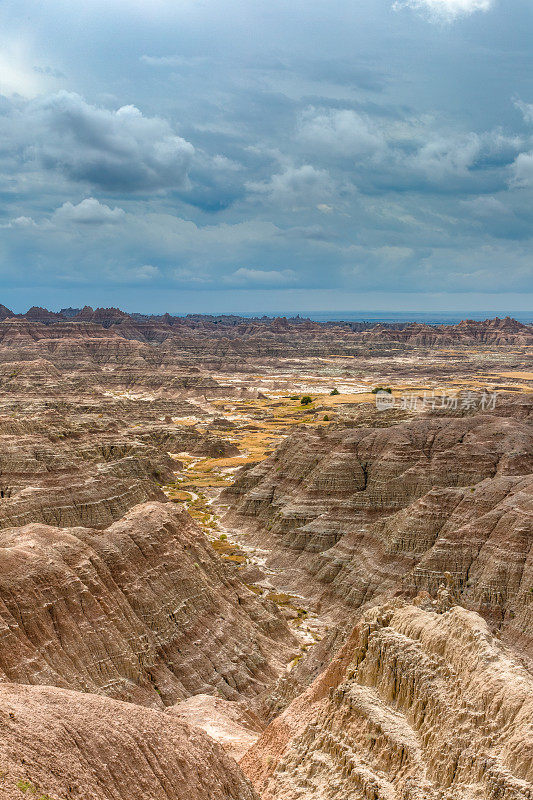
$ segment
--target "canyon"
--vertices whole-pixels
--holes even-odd
[[[0,797],[45,800],[182,800],[532,800],[533,792],[533,327],[508,318],[444,325],[320,322],[304,319],[129,314],[118,309],[31,309],[23,315],[0,309]]]

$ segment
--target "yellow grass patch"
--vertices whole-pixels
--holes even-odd
[[[295,596],[280,592],[269,592],[265,597],[278,605],[288,605],[293,598]]]
[[[533,372],[523,371],[511,371],[507,372],[500,372],[495,374],[498,376],[503,377],[520,379],[525,380],[533,380]]]

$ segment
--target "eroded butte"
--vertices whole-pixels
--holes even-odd
[[[533,800],[533,327],[508,318],[453,325],[318,323],[306,319],[131,315],[116,309],[66,309],[58,314],[37,307],[20,316],[0,306],[0,797],[17,800],[297,800]]]

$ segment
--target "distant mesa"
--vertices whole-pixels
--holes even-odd
[[[418,347],[447,346],[451,344],[508,344],[533,345],[533,324],[520,322],[508,316],[480,321],[467,319],[455,324],[431,324],[416,322],[364,322],[337,320],[317,321],[302,317],[246,317],[230,314],[217,315],[203,314],[172,315],[168,312],[160,315],[129,313],[115,307],[110,308],[85,306],[81,308],[67,307],[56,313],[35,305],[23,314],[16,314],[4,305],[0,305],[0,322],[24,320],[49,326],[65,322],[89,323],[113,330],[129,339],[164,339],[169,335],[191,329],[235,334],[227,346],[236,347],[234,340],[238,334],[239,340],[267,334],[286,338],[294,334],[299,337],[311,337],[318,335],[322,340],[350,336],[352,342],[359,335],[357,340],[370,346],[395,343]],[[319,354],[315,347],[314,354]]]

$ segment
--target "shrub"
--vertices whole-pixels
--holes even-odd
[[[376,394],[379,392],[386,392],[390,394],[392,394],[392,390],[390,387],[386,387],[378,386],[380,387],[376,387],[371,390],[371,393]]]
[[[333,389],[330,393],[331,396],[335,396],[340,394],[340,393],[337,388],[333,388]]]
[[[330,419],[328,415],[324,415],[323,420],[324,421],[329,421]]]
[[[308,405],[312,403],[313,402],[312,398],[308,395],[304,395],[301,399],[301,401],[300,401],[302,405]]]
[[[298,395],[294,395],[290,396],[290,399],[293,400],[299,400],[300,398],[300,396]]]

